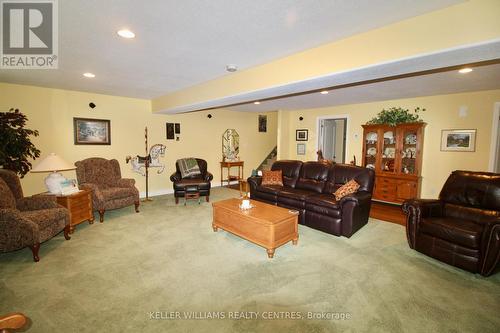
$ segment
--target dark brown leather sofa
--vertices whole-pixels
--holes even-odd
[[[343,164],[334,164],[314,161],[306,162],[291,160],[281,160],[274,163],[271,170],[281,170],[283,177],[283,186],[271,185],[261,185],[261,177],[252,177],[248,178],[250,189],[251,198],[257,200],[299,211],[299,223],[327,233],[339,236],[351,237],[354,233],[367,223],[369,216],[374,180],[374,170]],[[357,193],[346,196],[337,202],[333,193],[352,178],[361,185]]]
[[[201,196],[205,196],[207,202],[209,202],[210,191],[211,187],[211,180],[213,179],[213,175],[207,171],[207,162],[202,159],[196,158],[200,171],[200,175],[190,177],[182,178],[178,163],[176,161],[176,171],[170,177],[170,179],[173,183],[175,201],[177,205],[180,197],[184,197],[186,192],[186,187],[196,185]]]
[[[484,276],[489,276],[499,267],[500,251],[500,174],[484,172],[454,171],[448,178],[441,191],[438,200],[408,200],[403,205],[403,209],[407,216],[407,238],[410,247],[433,258],[474,273],[479,273]]]

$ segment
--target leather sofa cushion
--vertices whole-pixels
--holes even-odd
[[[338,201],[336,201],[334,196],[330,194],[316,194],[306,198],[306,210],[320,214],[337,218],[341,218],[341,209],[339,205]]]
[[[281,197],[292,199],[305,202],[306,198],[312,195],[314,195],[314,192],[309,191],[305,190],[290,188],[284,188],[278,192],[278,198]]]
[[[500,174],[485,172],[455,171],[448,178],[441,191],[439,197],[443,202],[464,206],[476,207],[481,209],[494,210],[499,210],[500,204]]]
[[[327,179],[330,166],[331,165],[326,163],[320,162],[313,161],[309,162],[304,162],[301,169],[300,174],[295,187],[299,189],[302,189],[316,192],[317,193],[322,193],[325,183]]]
[[[302,161],[290,160],[282,160],[274,162],[271,168],[272,171],[281,170],[282,172],[282,177],[284,186],[294,188],[296,184],[302,164]]]
[[[283,190],[283,186],[275,185],[259,185],[261,186],[257,186],[256,191],[259,192],[267,193],[277,195],[279,191]]]
[[[479,224],[483,223],[494,222],[500,218],[500,211],[489,210],[471,207],[463,206],[448,203],[443,205],[444,209],[444,216],[453,218],[457,218],[461,219],[468,220],[479,223]]]
[[[480,245],[482,232],[483,230],[482,226],[474,223],[470,221],[456,218],[423,218],[420,224],[420,231],[429,235],[457,244],[474,249],[479,249]]]

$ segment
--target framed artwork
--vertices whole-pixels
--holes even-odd
[[[298,143],[297,146],[297,155],[305,155],[306,151],[306,144],[304,143]]]
[[[175,134],[180,134],[180,123],[175,123]]]
[[[258,120],[258,128],[259,132],[267,132],[267,115],[259,115]]]
[[[174,140],[175,138],[175,128],[174,123],[166,123],[166,139],[169,140]],[[180,131],[180,127],[179,125],[179,129]]]
[[[296,130],[296,141],[308,141],[308,130],[306,129],[300,129]]]
[[[111,145],[110,120],[101,119],[81,118],[73,118],[74,132],[74,145]]]
[[[475,152],[476,133],[477,129],[450,129],[448,130],[442,130],[441,141],[441,151],[469,152]]]

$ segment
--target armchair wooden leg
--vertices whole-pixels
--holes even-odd
[[[209,202],[209,196],[207,194],[206,198],[206,202]]]
[[[175,203],[178,204],[179,202],[179,198],[177,197],[175,197]]]
[[[138,213],[139,213],[139,208],[140,202],[138,201],[134,203],[135,207],[135,212]]]
[[[32,252],[34,261],[37,262],[40,260],[40,259],[38,254],[40,246],[40,243],[36,243],[34,245],[30,246],[29,246]]]
[[[70,235],[71,231],[71,225],[66,225],[64,229],[64,236],[66,240],[70,240],[71,239]]]
[[[104,217],[105,209],[100,209],[102,210],[98,210],[100,217],[100,223],[103,223]]]

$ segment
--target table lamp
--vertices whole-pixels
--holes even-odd
[[[67,180],[59,171],[71,170],[76,169],[76,167],[68,163],[54,153],[50,153],[50,154],[38,163],[31,171],[34,172],[51,172],[45,179],[45,183],[47,188],[50,193],[55,194],[61,194],[61,182]]]

